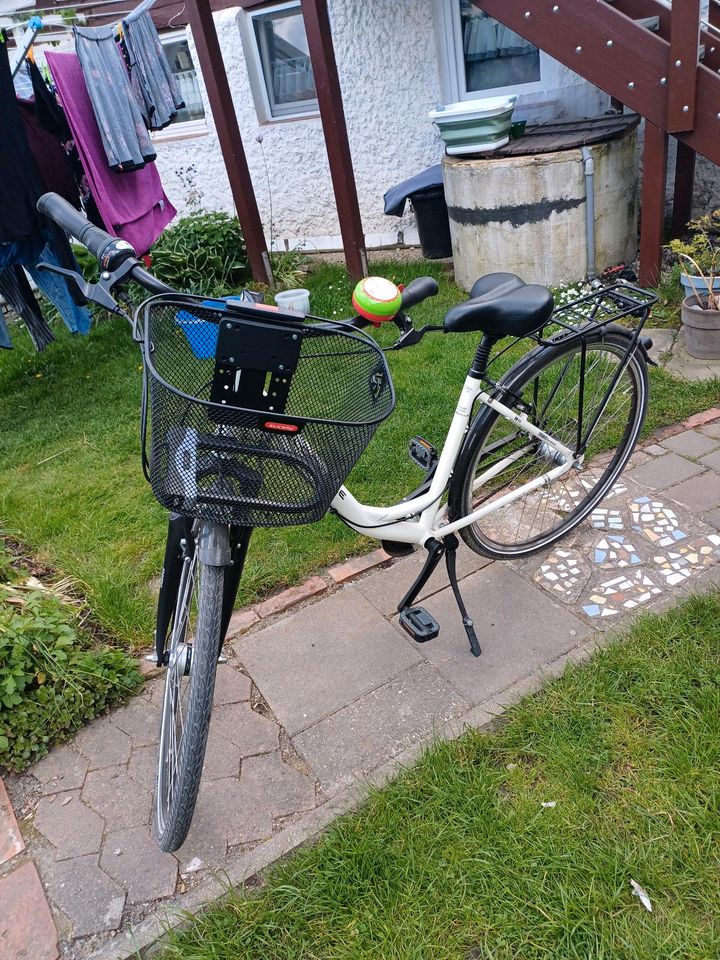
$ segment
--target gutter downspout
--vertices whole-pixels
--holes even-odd
[[[594,160],[592,152],[587,146],[582,146],[581,152],[584,170],[586,189],[586,227],[587,249],[587,279],[592,280],[596,275],[595,227]]]

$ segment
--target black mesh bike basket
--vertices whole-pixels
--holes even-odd
[[[310,319],[243,306],[234,308],[220,301],[202,301],[198,298],[163,295],[146,300],[137,313],[136,330],[142,331],[147,400],[143,428],[144,449],[147,449],[147,412],[151,423],[147,474],[157,501],[172,511],[218,522],[249,526],[283,526],[319,521],[382,421],[392,412],[396,396],[383,352],[371,338],[347,324]]]

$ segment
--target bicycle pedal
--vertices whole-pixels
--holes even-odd
[[[437,451],[435,447],[422,437],[414,437],[409,442],[409,454],[412,460],[422,469],[427,472],[431,470],[438,459]]]
[[[399,620],[403,629],[418,643],[425,643],[437,637],[440,630],[439,624],[423,607],[415,606],[404,609],[400,613]]]

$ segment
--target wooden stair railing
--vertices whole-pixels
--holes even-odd
[[[676,176],[674,230],[680,228],[679,215],[689,217],[695,154],[699,153],[720,165],[720,0],[711,0],[708,26],[700,26],[700,0],[674,0],[672,7],[658,0],[513,0],[472,0],[475,5],[646,119],[642,207],[640,280],[653,285],[659,278],[664,225],[668,138],[670,132],[678,139],[678,166]]]

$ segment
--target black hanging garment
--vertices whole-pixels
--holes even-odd
[[[0,244],[29,240],[40,235],[42,230],[40,217],[35,208],[35,202],[43,191],[36,165],[30,151],[18,110],[9,62],[7,38],[3,32],[3,38],[0,42],[0,116],[2,120],[2,130],[0,136],[0,238]]]
[[[26,325],[30,336],[37,350],[42,351],[55,339],[51,330],[41,312],[22,266],[17,265],[0,272],[0,294],[9,306]]]
[[[42,74],[34,61],[27,60],[26,64],[33,91],[35,116],[39,126],[53,136],[58,141],[68,157],[85,213],[93,224],[105,230],[105,225],[101,217],[91,191],[65,112],[54,94],[48,87]]]

